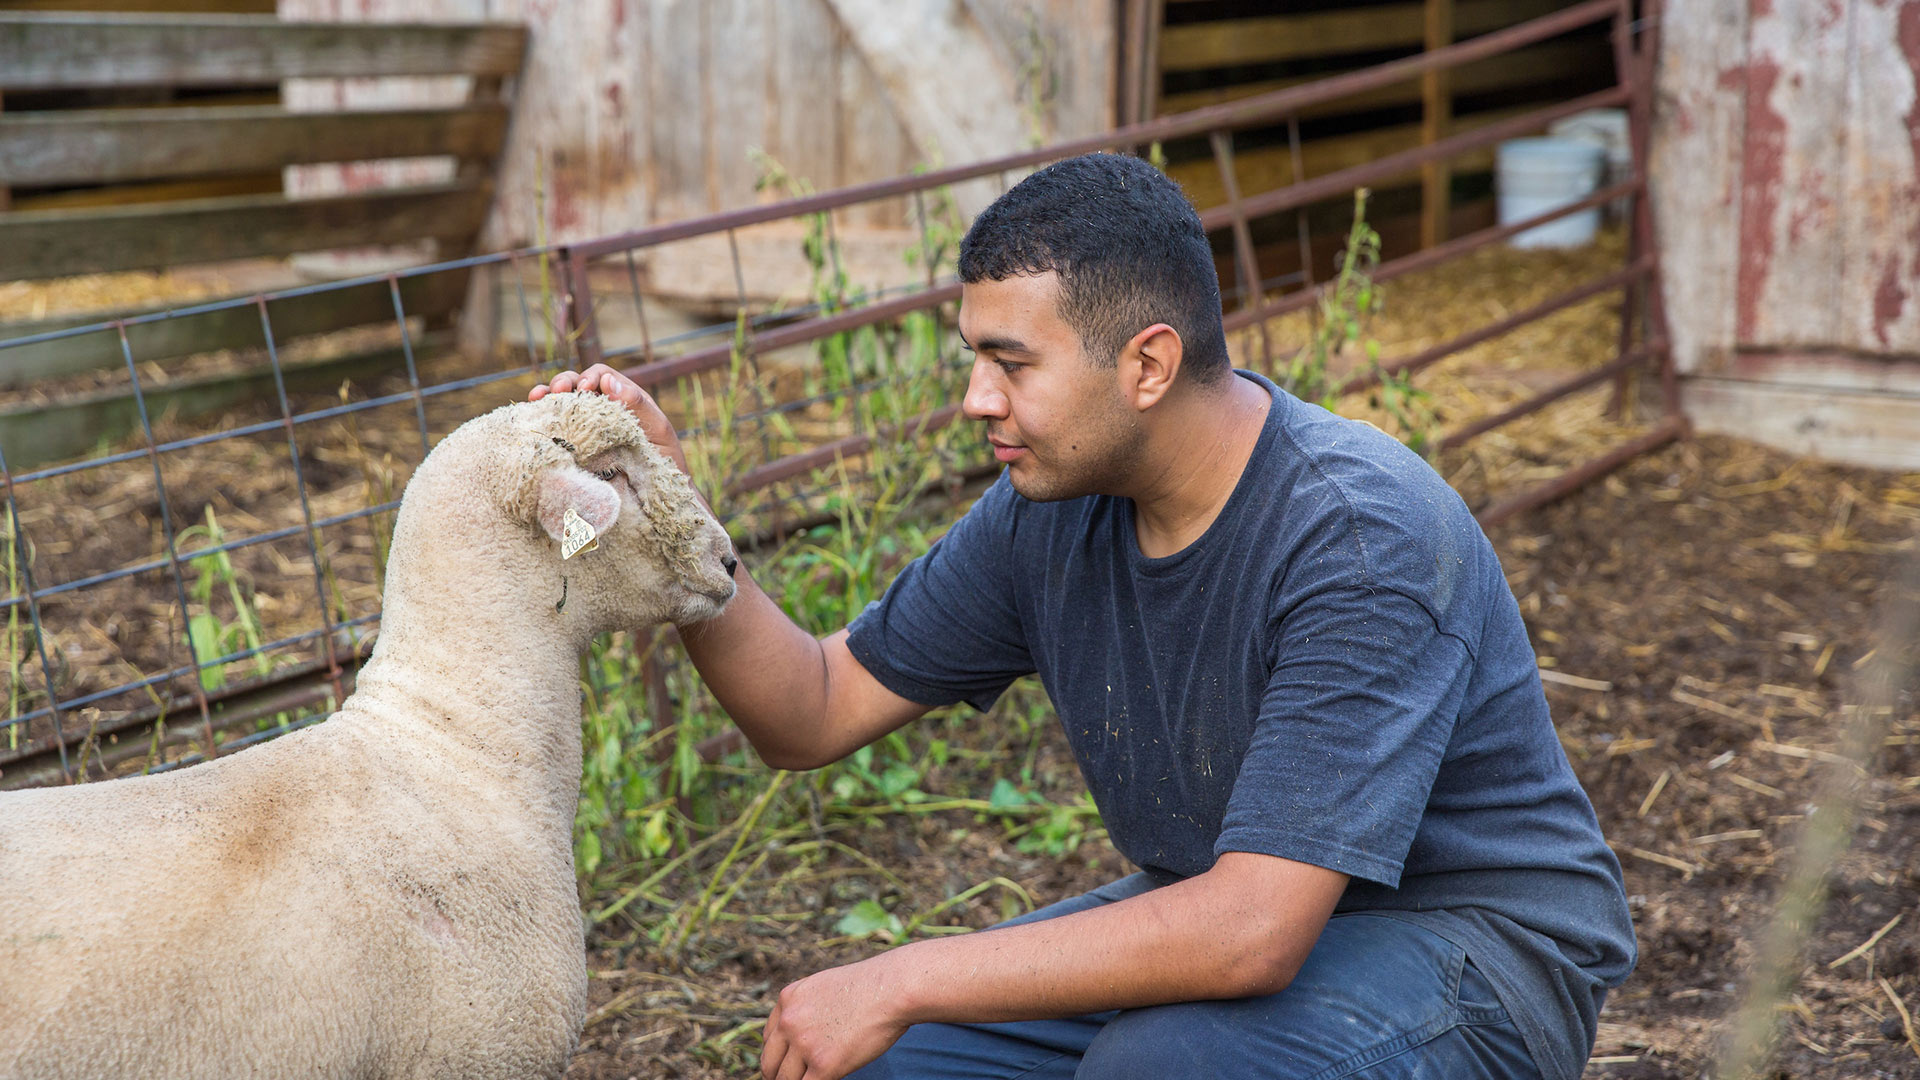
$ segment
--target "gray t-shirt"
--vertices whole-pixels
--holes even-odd
[[[1576,1080],[1591,1049],[1600,1002],[1632,969],[1636,950],[1618,865],[1556,737],[1520,613],[1490,544],[1457,494],[1420,458],[1377,429],[1299,401],[1256,374],[1239,372],[1273,393],[1273,404],[1254,452],[1221,514],[1198,541],[1164,559],[1140,554],[1130,499],[1100,496],[1040,504],[1018,496],[1004,476],[850,628],[850,651],[881,684],[916,703],[990,705],[1015,678],[1036,671],[1047,689],[1117,850],[1163,883],[1205,872],[1222,851],[1258,852],[1326,867],[1353,877],[1336,911],[1366,911],[1414,921],[1459,944],[1494,983],[1547,1078]]]

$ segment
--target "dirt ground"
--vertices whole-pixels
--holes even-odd
[[[1546,686],[1563,741],[1623,864],[1642,948],[1639,969],[1608,1001],[1588,1077],[1651,1079],[1699,1077],[1712,1061],[1719,1022],[1732,1009],[1820,774],[1818,754],[1833,749],[1850,676],[1869,649],[1877,594],[1920,527],[1920,477],[1817,465],[1732,440],[1706,437],[1667,448],[1560,503],[1513,522],[1493,534],[1546,670],[1562,677]],[[1908,1043],[1890,990],[1910,1010],[1920,1003],[1920,761],[1911,696],[1897,712],[1850,854],[1839,863],[1795,993],[1783,1007],[1785,1033],[1774,1077],[1920,1077],[1920,1049]],[[875,951],[871,943],[826,944],[836,895],[826,887],[783,928],[716,936],[680,965],[643,946],[595,950],[591,1021],[569,1075],[576,1078],[737,1076],[758,1040],[750,1025],[786,981]],[[973,883],[1004,876],[1044,903],[1107,881],[1128,869],[1096,839],[1064,859],[1022,854],[963,812],[871,827],[850,841],[893,873],[901,910],[923,910]],[[1039,774],[1069,793],[1078,779],[1056,728],[1039,727]],[[955,910],[966,925],[986,925],[1002,915],[997,889]],[[1901,913],[1906,915],[1871,948],[1832,967]]]

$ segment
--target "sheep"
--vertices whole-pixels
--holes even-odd
[[[326,722],[182,771],[85,785],[0,794],[0,1077],[558,1077],[579,1039],[588,983],[571,842],[581,765],[579,653],[605,630],[712,618],[733,595],[735,558],[727,534],[623,407],[598,395],[563,394],[501,408],[465,424],[437,445],[406,486],[387,571],[382,632],[352,694]]]

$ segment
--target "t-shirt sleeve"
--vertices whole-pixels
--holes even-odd
[[[1349,585],[1326,588],[1292,607],[1279,621],[1271,671],[1250,744],[1231,793],[1214,854],[1235,851],[1267,854],[1313,864],[1392,887],[1397,885],[1466,692],[1473,662],[1464,641],[1441,631],[1424,605],[1397,591]]]
[[[928,552],[905,567],[880,600],[871,603],[849,626],[848,648],[864,668],[892,692],[925,706],[941,706],[963,701],[985,711],[1014,680],[1035,670],[1015,601],[1013,549],[1018,497],[1003,475]]]

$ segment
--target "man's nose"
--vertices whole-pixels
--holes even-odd
[[[968,387],[962,403],[963,413],[968,419],[976,421],[1003,419],[1007,416],[1007,398],[994,384],[992,366],[982,359],[976,358],[970,374]]]

